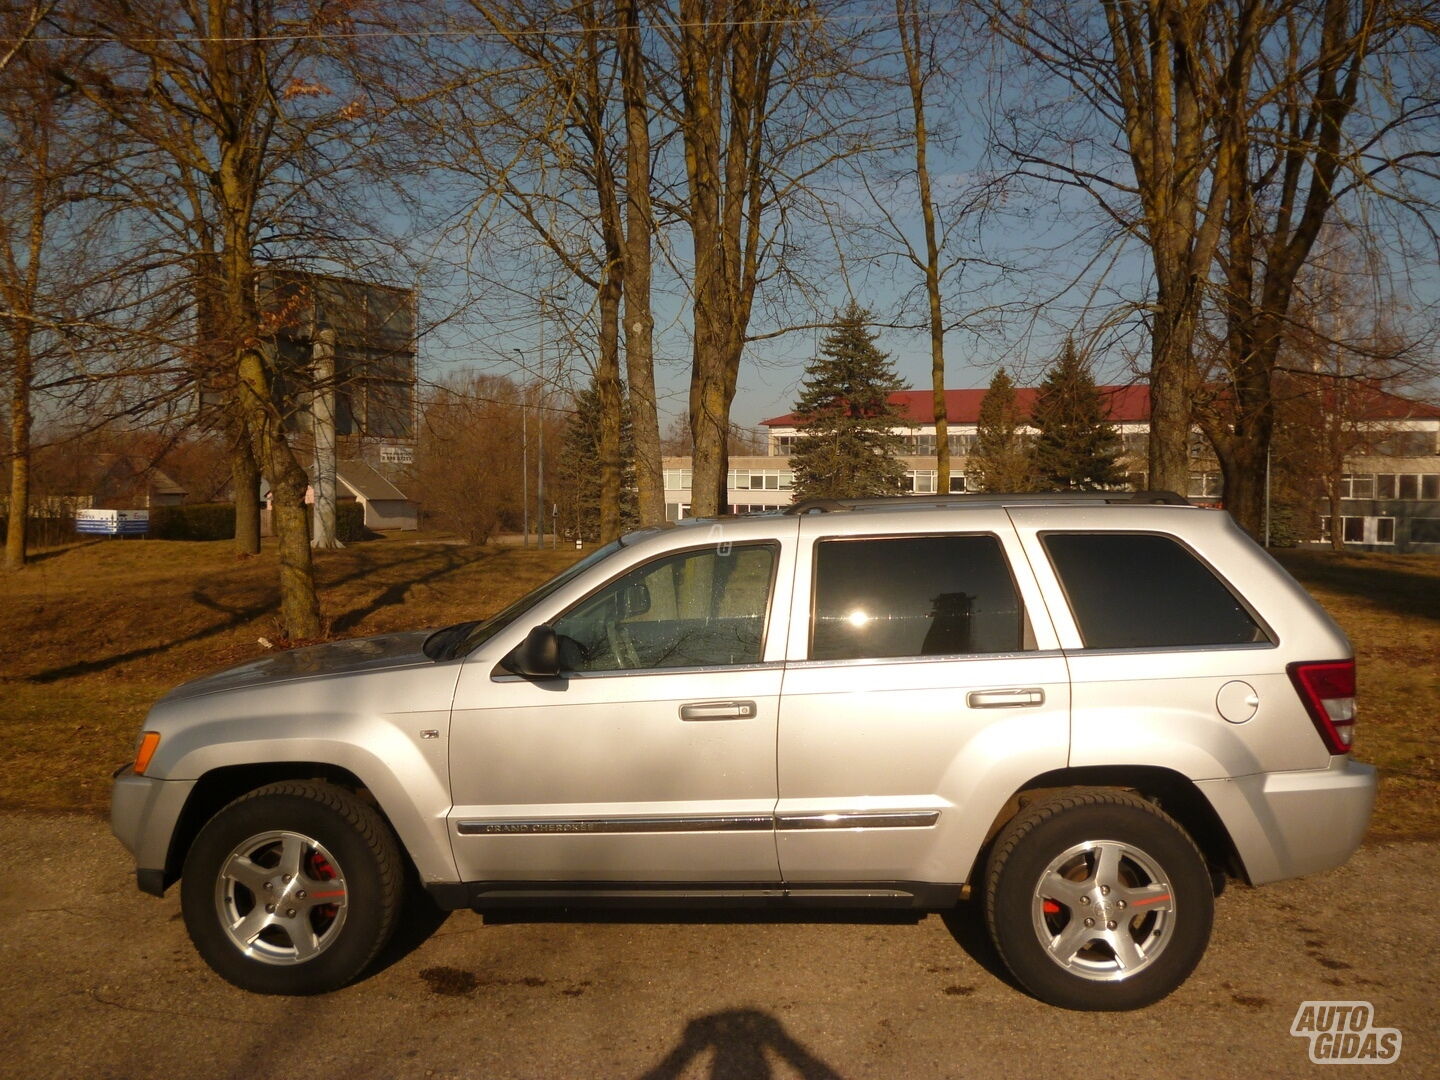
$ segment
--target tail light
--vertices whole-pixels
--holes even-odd
[[[1334,755],[1346,754],[1351,750],[1355,717],[1355,661],[1351,659],[1342,661],[1298,662],[1287,666],[1288,674],[1329,752]]]

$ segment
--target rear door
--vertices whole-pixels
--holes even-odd
[[[1022,781],[1067,763],[1069,690],[1066,663],[1008,518],[1001,510],[967,510],[915,518],[935,525],[899,535],[878,532],[881,513],[811,515],[802,519],[778,745],[777,844],[786,885],[874,882],[962,882],[997,810]]]

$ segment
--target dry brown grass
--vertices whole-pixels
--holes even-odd
[[[228,543],[111,540],[84,543],[46,554],[24,570],[0,578],[0,766],[0,806],[107,811],[110,772],[128,757],[146,711],[157,696],[185,679],[265,653],[259,637],[278,640],[275,556],[269,548],[257,558],[237,559]],[[331,637],[349,637],[446,624],[489,615],[575,560],[576,553],[458,545],[440,538],[405,534],[317,555],[317,573]]]
[[[237,561],[227,543],[100,540],[49,553],[24,571],[0,578],[0,806],[102,812],[108,807],[109,773],[128,757],[148,705],[169,687],[195,675],[262,654],[259,637],[277,638],[274,555]],[[1361,706],[1356,756],[1381,766],[1384,776],[1372,838],[1440,837],[1440,766],[1436,742],[1437,705],[1440,701],[1440,561],[1434,558],[1294,552],[1280,557],[1332,613],[1355,641],[1360,664]],[[575,553],[457,545],[440,538],[406,534],[317,555],[322,601],[333,638],[444,624],[488,615],[573,561]]]
[[[1440,560],[1435,557],[1295,551],[1280,553],[1280,560],[1310,590],[1349,635],[1357,651],[1358,711],[1355,757],[1381,767],[1381,789],[1370,839],[1440,838],[1440,632]]]

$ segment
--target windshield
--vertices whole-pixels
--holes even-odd
[[[435,632],[424,643],[424,653],[432,659],[453,659],[472,651],[509,625],[522,614],[588,569],[618,551],[623,546],[624,540],[617,540],[603,546],[511,604],[487,620],[475,620],[454,625]]]

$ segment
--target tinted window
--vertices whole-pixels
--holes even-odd
[[[1257,623],[1213,572],[1176,540],[1156,534],[1050,534],[1043,540],[1065,590],[1087,648],[1172,647],[1247,643],[1267,640]]]
[[[810,658],[832,660],[1005,652],[1022,648],[1022,610],[999,542],[994,536],[972,535],[823,541],[817,545],[814,614]]]
[[[775,559],[774,545],[716,546],[669,555],[631,570],[573,608],[553,623],[560,642],[561,667],[569,671],[607,671],[747,664],[760,662]]]

